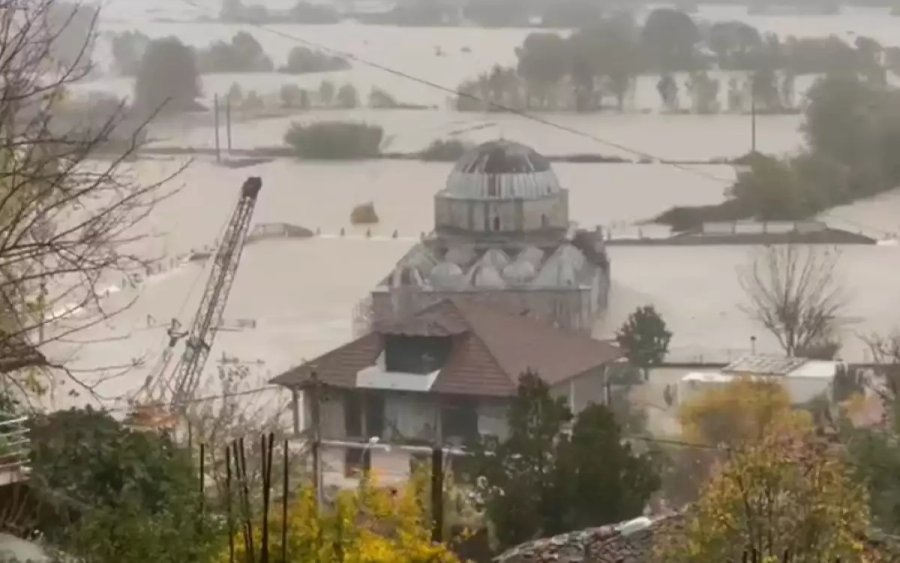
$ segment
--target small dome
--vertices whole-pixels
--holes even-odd
[[[446,289],[451,290],[460,289],[466,285],[466,278],[462,269],[456,263],[444,261],[440,263],[432,269],[429,278],[433,287],[440,289]]]
[[[400,265],[414,268],[426,276],[439,261],[427,250],[421,245],[415,245],[400,261]]]
[[[478,146],[465,153],[457,162],[447,181],[446,187],[442,194],[447,197],[486,199],[535,199],[558,193],[561,189],[558,180],[547,159],[531,148],[521,144],[504,140],[495,140]]]
[[[445,256],[445,260],[453,263],[459,266],[464,267],[471,263],[475,257],[475,252],[470,246],[456,246],[449,249]]]
[[[535,279],[535,284],[544,287],[561,287],[577,285],[577,274],[585,264],[585,258],[579,250],[569,245],[565,245],[559,248],[545,263]]]
[[[489,264],[480,264],[475,266],[470,274],[471,282],[473,286],[480,288],[502,289],[507,285],[497,269]]]
[[[423,287],[426,285],[419,270],[413,266],[409,265],[400,265],[392,272],[391,279],[391,288],[410,287]]]
[[[545,252],[534,246],[528,246],[519,253],[516,259],[518,261],[526,261],[532,264],[536,269],[544,260],[545,256]]]
[[[518,259],[505,267],[502,271],[502,275],[505,280],[512,284],[520,285],[525,284],[532,280],[536,274],[536,268],[532,263],[526,260]]]
[[[502,250],[495,248],[491,248],[484,253],[479,260],[479,263],[491,265],[499,271],[509,265],[511,261],[508,255]]]

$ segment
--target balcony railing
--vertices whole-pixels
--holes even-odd
[[[5,418],[0,414],[0,485],[12,476],[14,481],[22,477],[29,472],[30,441],[29,430],[27,426],[27,417]]]

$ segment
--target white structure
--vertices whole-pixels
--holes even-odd
[[[830,398],[833,381],[838,369],[839,362],[775,356],[758,355],[744,357],[730,364],[718,372],[690,372],[679,381],[678,392],[679,403],[689,402],[708,390],[724,386],[741,377],[747,377],[780,383],[785,388],[793,404],[802,404],[822,395]]]
[[[401,318],[445,299],[472,299],[499,306],[517,314],[528,314],[561,327],[589,333],[593,327],[595,315],[606,308],[610,271],[610,266],[601,230],[572,230],[569,221],[568,192],[562,188],[548,160],[529,147],[504,139],[485,143],[469,151],[456,163],[443,189],[436,193],[434,203],[435,231],[410,250],[372,292],[370,309],[360,309],[359,314],[376,322]]]

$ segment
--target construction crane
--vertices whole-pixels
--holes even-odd
[[[219,245],[212,257],[211,271],[198,309],[188,330],[181,332],[179,322],[174,318],[168,332],[169,342],[163,357],[162,366],[157,373],[151,373],[145,386],[147,398],[153,403],[148,407],[137,407],[131,418],[141,425],[159,426],[162,420],[170,426],[172,417],[182,414],[199,387],[201,375],[216,335],[217,327],[221,324],[224,311],[239,263],[262,182],[259,177],[250,177],[243,184],[238,202],[226,227]],[[170,375],[165,372],[174,347],[181,338],[185,338],[185,349]],[[161,403],[166,403],[171,411],[168,416],[159,417],[158,408]]]

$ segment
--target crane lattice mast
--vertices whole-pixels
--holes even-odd
[[[221,241],[214,255],[210,275],[200,304],[191,326],[186,335],[185,350],[170,379],[172,391],[171,406],[174,410],[180,410],[192,399],[198,388],[201,374],[214,341],[217,329],[221,324],[225,307],[241,257],[251,219],[262,183],[260,177],[250,177],[244,182],[238,203],[228,223]]]

